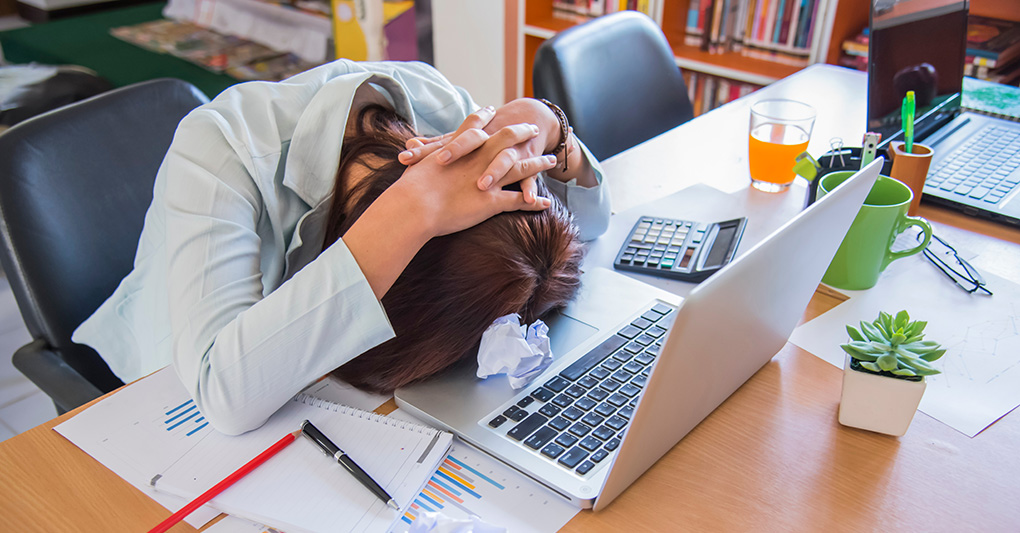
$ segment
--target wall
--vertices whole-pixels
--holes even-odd
[[[432,0],[432,17],[435,67],[454,83],[466,89],[479,105],[500,105],[506,101],[506,75],[504,65],[507,25],[504,0]]]

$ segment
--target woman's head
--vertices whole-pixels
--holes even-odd
[[[567,303],[579,287],[582,246],[566,209],[554,200],[550,209],[538,212],[513,212],[500,214],[464,231],[430,240],[416,255],[381,301],[397,336],[334,370],[335,375],[358,387],[387,393],[398,387],[436,373],[465,357],[473,355],[483,332],[496,318],[518,312],[524,321],[530,323]],[[329,246],[346,231],[375,198],[400,177],[405,167],[395,159],[413,133],[394,113],[378,107],[363,110],[354,138],[346,139],[324,246]],[[540,182],[539,194],[549,196]]]

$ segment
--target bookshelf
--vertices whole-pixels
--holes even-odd
[[[681,69],[696,75],[706,75],[758,86],[766,85],[799,71],[803,66],[747,56],[741,52],[727,51],[711,53],[698,47],[685,44],[687,17],[690,0],[653,0],[651,15],[661,26],[673,50],[676,62]],[[518,0],[521,4],[522,19],[519,43],[523,50],[519,71],[523,82],[520,95],[531,96],[533,59],[538,47],[547,39],[580,22],[553,16],[553,0]],[[842,41],[854,38],[869,22],[870,0],[826,0],[828,4],[827,16],[816,44],[819,48],[813,56],[814,61],[837,64],[841,53]],[[976,14],[1010,20],[1020,20],[1020,3],[1016,0],[970,0],[970,11]]]
[[[686,28],[689,0],[660,0],[653,3],[652,16],[661,26],[673,50],[677,64],[684,70],[759,86],[766,85],[799,71],[803,66],[752,57],[739,52],[728,51],[713,53],[685,43]],[[543,41],[579,22],[554,16],[553,0],[521,0],[524,5],[522,30],[523,36],[523,95],[531,96],[531,75],[534,53]],[[840,45],[844,38],[852,37],[868,20],[867,3],[856,0],[827,0],[833,13],[831,30],[824,40],[827,47],[824,57],[834,63],[839,57]]]

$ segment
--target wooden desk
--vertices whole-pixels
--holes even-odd
[[[1012,412],[972,439],[919,412],[906,436],[896,438],[843,427],[836,422],[842,371],[790,344],[602,513],[581,512],[566,526],[565,531],[971,531],[1020,531],[1020,415]],[[729,191],[746,185],[747,108],[755,99],[783,95],[808,101],[820,111],[810,150],[816,154],[826,150],[828,137],[842,134],[849,145],[863,133],[864,76],[858,72],[818,65],[706,115],[605,162],[618,211],[704,180]],[[0,444],[0,514],[8,531],[141,531],[159,522],[168,513],[50,429],[77,410]],[[940,232],[978,254],[976,266],[1012,279],[1020,279],[1020,229],[988,223],[934,207],[922,206],[922,215],[935,222]],[[837,299],[817,292],[805,315],[806,321],[840,303]],[[712,165],[701,156],[714,150],[718,160]],[[179,524],[173,531],[194,531],[189,525]]]

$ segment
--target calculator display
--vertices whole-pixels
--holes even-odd
[[[624,242],[614,262],[614,268],[688,281],[701,281],[733,259],[746,223],[746,217],[723,222],[711,223],[653,217],[640,217]]]
[[[708,253],[704,268],[713,269],[719,269],[724,263],[730,250],[730,244],[733,242],[739,227],[737,224],[730,224],[725,226],[720,226],[719,230],[712,244],[710,252]]]

